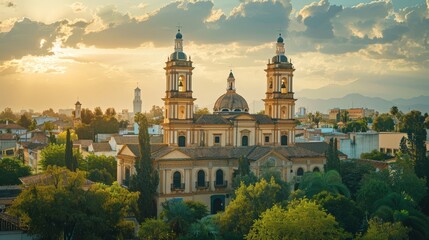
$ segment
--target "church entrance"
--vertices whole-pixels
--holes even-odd
[[[282,135],[281,138],[281,145],[287,145],[287,142],[288,140],[286,135]]]
[[[214,195],[212,196],[211,197],[211,214],[216,214],[217,212],[224,211],[225,209],[225,196],[223,195]]]
[[[248,146],[248,136],[242,136],[242,146]]]

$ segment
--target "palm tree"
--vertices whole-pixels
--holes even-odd
[[[336,170],[331,170],[325,173],[317,172],[306,173],[303,177],[299,185],[299,189],[304,190],[306,194],[309,198],[323,191],[326,191],[333,194],[340,194],[350,198],[350,192],[346,186],[342,182],[341,176]]]

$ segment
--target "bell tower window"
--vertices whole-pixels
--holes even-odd
[[[178,86],[179,92],[183,92],[186,91],[185,77],[182,75],[179,76],[179,81]]]
[[[282,79],[281,92],[282,93],[287,93],[287,80],[288,79],[284,78]]]

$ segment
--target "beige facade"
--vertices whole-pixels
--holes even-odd
[[[393,155],[397,153],[399,151],[400,147],[400,142],[403,137],[407,138],[407,134],[406,133],[392,132],[380,132],[379,135],[379,151],[388,154]]]
[[[191,61],[183,51],[183,43],[182,34],[178,31],[175,41],[175,52],[170,55],[165,67],[166,77],[164,104],[165,112],[163,144],[151,144],[151,153],[154,168],[158,171],[160,178],[157,197],[158,213],[162,212],[161,203],[172,199],[201,201],[206,204],[211,213],[222,211],[229,202],[234,174],[238,167],[238,159],[243,156],[250,160],[252,170],[258,177],[267,169],[278,171],[284,180],[292,183],[297,182],[306,171],[322,171],[325,159],[324,154],[328,146],[325,142],[307,144],[303,143],[295,144],[295,130],[294,109],[296,99],[293,98],[293,73],[295,69],[284,54],[284,44],[281,36],[277,39],[276,54],[268,64],[266,70],[267,83],[266,96],[264,100],[267,115],[261,114],[249,114],[248,102],[235,90],[235,78],[231,70],[226,82],[226,93],[219,97],[213,106],[214,114],[194,115],[194,102],[192,86],[194,68]],[[131,175],[135,174],[134,164],[140,153],[138,144],[125,144],[118,152],[117,180],[120,184],[127,185]]]

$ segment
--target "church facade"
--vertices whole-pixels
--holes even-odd
[[[325,160],[324,153],[327,147],[327,143],[296,144],[294,140],[296,123],[294,119],[295,101],[293,90],[293,77],[294,67],[285,55],[284,40],[280,35],[277,40],[275,56],[268,63],[266,69],[266,86],[264,102],[265,106],[265,114],[250,114],[248,105],[245,99],[236,92],[234,73],[230,72],[226,80],[226,93],[219,97],[213,106],[213,114],[194,115],[193,78],[193,63],[183,51],[183,37],[180,31],[176,34],[174,51],[166,61],[165,97],[163,98],[165,111],[163,127],[164,131],[163,144],[152,144],[151,153],[155,168],[159,172],[160,180],[157,199],[158,212],[162,211],[161,203],[171,200],[193,200],[205,203],[211,213],[222,211],[229,202],[234,173],[238,168],[238,158],[247,157],[251,163],[251,169],[258,177],[268,167],[272,170],[278,171],[283,179],[289,182],[297,182],[306,171],[322,171]],[[134,174],[134,161],[139,158],[138,145],[129,144],[124,146],[118,153],[118,182],[126,185],[130,175]]]

